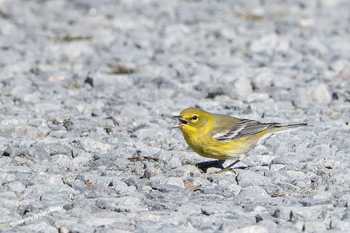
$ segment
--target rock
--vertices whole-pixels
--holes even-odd
[[[11,156],[12,152],[13,152],[12,147],[8,146],[7,147],[3,153],[1,154],[4,156]]]
[[[184,189],[185,186],[184,183],[181,178],[173,177],[169,177],[165,182],[166,185],[169,185],[177,187],[180,189]]]
[[[312,196],[313,199],[330,199],[331,195],[329,192],[323,191],[319,191],[315,192]]]
[[[327,229],[327,227],[325,223],[319,222],[306,222],[304,225],[303,229],[305,229],[302,231],[309,232],[313,232],[326,231]]]
[[[74,189],[80,191],[82,193],[88,190],[88,188],[84,182],[76,180],[70,182],[68,182],[68,185]]]
[[[281,207],[277,207],[272,214],[273,217],[284,220],[285,221],[290,221],[291,217],[291,208],[287,207],[279,206]]]
[[[232,208],[233,207],[221,204],[219,205],[214,205],[206,206],[201,208],[202,213],[209,216],[209,215],[220,214],[230,213],[232,212]]]
[[[249,79],[243,76],[240,77],[231,83],[228,88],[229,88],[229,94],[231,98],[241,100],[247,100],[247,99],[252,93],[252,87],[251,83]]]
[[[328,90],[328,88],[325,84],[321,84],[316,87],[311,89],[302,88],[298,89],[298,93],[297,102],[298,106],[302,107],[306,107],[313,103],[320,104],[324,104],[326,105],[330,103],[332,99],[331,95]]]
[[[267,228],[260,226],[250,226],[248,227],[241,228],[230,232],[235,233],[267,233],[269,232]]]
[[[75,221],[63,220],[59,220],[54,223],[55,228],[56,227],[59,228],[60,232],[61,232],[67,229],[69,233],[70,232],[74,231],[77,232],[83,232],[81,231],[88,232],[93,232],[90,227],[86,226],[88,225],[78,223]]]
[[[237,181],[238,185],[243,186],[241,187],[249,186],[262,185],[266,185],[271,183],[271,179],[267,177],[254,172],[246,171],[245,172],[239,173],[237,177]]]
[[[260,213],[256,215],[255,218],[257,223],[263,221],[273,221],[273,218],[270,214],[266,213]]]
[[[180,167],[168,171],[166,174],[166,176],[171,177],[181,177],[185,178],[195,176],[199,176],[200,174],[199,170],[194,166],[188,165]]]
[[[288,171],[279,171],[281,170],[273,171],[275,170],[271,171],[265,171],[264,173],[265,177],[271,178],[273,182],[288,182],[290,181],[290,177],[288,173]]]
[[[347,231],[348,230],[350,226],[350,222],[347,221],[333,220],[330,223],[330,229],[345,231]]]
[[[305,199],[301,199],[299,202],[305,206],[312,206],[321,205],[332,204],[332,201],[328,199],[311,199],[303,198]]]
[[[155,168],[152,166],[153,167],[148,167],[145,169],[144,176],[146,178],[148,178],[156,176],[162,173],[160,169],[159,168]]]
[[[33,213],[37,213],[42,212],[45,208],[43,204],[41,202],[35,201],[36,202],[32,202],[26,206],[25,210],[26,214],[28,212]],[[59,201],[63,200],[61,199],[62,200],[57,200]]]
[[[40,201],[55,201],[53,202],[67,201],[68,199],[68,193],[66,192],[58,192],[60,193],[54,192],[44,192],[40,197]]]
[[[109,144],[100,142],[89,138],[80,138],[72,141],[72,146],[83,150],[87,152],[90,152],[100,154],[105,154],[114,150],[115,148],[116,147]]]
[[[6,185],[8,190],[8,191],[17,193],[18,195],[22,194],[22,193],[25,189],[25,187],[22,182],[18,181],[13,181],[11,182],[10,182]]]
[[[211,182],[206,179],[205,179],[201,177],[191,177],[187,179],[191,184],[198,186],[205,187],[211,185]]]
[[[129,186],[124,182],[120,180],[114,179],[113,179],[111,183],[112,187],[110,188],[113,190],[118,194],[129,194],[136,191],[136,190],[135,186]]]
[[[272,86],[272,81],[274,80],[275,74],[271,72],[267,71],[259,73],[255,76],[252,77],[252,84],[254,89],[255,89],[262,90],[260,91],[266,90]]]
[[[85,152],[79,155],[79,156],[72,159],[71,162],[73,165],[78,166],[83,166],[88,164],[93,160],[93,156],[89,153],[85,153]]]
[[[173,210],[177,209],[178,205],[174,203],[158,203],[154,204],[151,208],[151,210],[161,211],[164,210]]]
[[[323,207],[321,206],[315,206],[307,209],[305,208],[296,207],[292,207],[290,213],[290,221],[293,222],[297,222],[301,220],[306,221],[315,221],[318,217],[318,216],[322,215],[323,209]]]
[[[254,200],[264,198],[270,198],[270,197],[263,188],[262,188],[258,186],[249,186],[247,187],[243,187],[241,191],[237,197],[245,200]]]
[[[17,226],[17,227],[13,229],[20,229],[21,231],[30,232],[42,232],[44,231],[50,233],[58,233],[58,230],[54,227],[49,224],[43,220],[39,220],[28,224],[29,225],[21,226],[22,227]]]
[[[140,199],[136,197],[126,196],[127,197],[113,198],[99,198],[99,200],[105,201],[108,205],[115,206],[141,206],[142,203]]]

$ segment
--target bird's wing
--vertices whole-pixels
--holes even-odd
[[[219,141],[226,142],[243,137],[250,135],[252,135],[260,132],[272,127],[280,125],[279,123],[262,123],[257,121],[245,119],[241,119],[240,121],[233,125],[231,129],[229,130],[219,132],[213,135],[213,138]]]

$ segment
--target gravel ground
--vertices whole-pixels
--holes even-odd
[[[350,129],[350,0],[293,1],[217,0],[102,0],[98,1],[74,0],[46,1],[0,0],[0,227],[0,232],[235,232],[243,233],[288,232],[347,232],[350,228]],[[295,123],[306,122],[313,126],[274,135],[249,153],[234,169],[235,173],[213,174],[201,173],[191,164],[210,160],[201,157],[190,150],[178,129],[170,128],[177,123],[170,116],[179,114],[182,109],[197,106],[208,111],[267,122]]]

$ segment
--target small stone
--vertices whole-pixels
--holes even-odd
[[[229,94],[231,98],[241,100],[247,100],[247,99],[252,93],[253,92],[252,89],[251,81],[247,78],[243,76],[241,76],[236,80],[232,82],[230,87],[229,88],[230,92]]]
[[[149,178],[152,177],[157,176],[162,173],[160,169],[158,168],[154,168],[152,165],[151,167],[147,167],[144,172],[144,176],[145,178]]]
[[[273,73],[268,71],[264,71],[264,72],[258,74],[252,78],[253,87],[256,89],[262,90],[266,90],[272,86],[272,82],[274,78],[274,76],[277,76]]]
[[[243,187],[241,191],[237,197],[237,198],[241,198],[245,200],[254,200],[264,198],[271,198],[266,192],[264,189],[258,186],[249,186],[247,187]]]
[[[239,173],[237,177],[237,181],[238,185],[243,186],[241,187],[249,186],[262,185],[266,185],[271,183],[271,179],[269,178],[254,172],[249,171],[245,171],[240,173]]]
[[[312,195],[313,200],[314,199],[330,199],[332,195],[330,195],[332,194],[326,191],[318,191],[316,192]]]
[[[291,208],[283,206],[279,206],[281,207],[277,207],[272,214],[273,217],[284,220],[285,221],[290,221],[291,215]]]
[[[184,189],[185,186],[184,183],[181,178],[173,177],[168,178],[165,182],[166,185],[169,185],[177,187],[180,189]]]
[[[97,141],[90,138],[80,138],[78,139],[74,139],[71,143],[74,147],[90,152],[98,154],[105,154],[112,151],[117,147],[106,143],[100,142]]]
[[[195,166],[187,165],[186,166],[178,167],[174,169],[169,170],[166,174],[166,176],[171,177],[182,177],[184,178],[196,176],[200,176],[201,173],[199,171]]]
[[[326,105],[330,103],[332,99],[332,97],[330,93],[326,84],[321,84],[316,87],[312,88],[299,88],[298,91],[298,97],[296,103],[298,106],[303,107],[307,107],[311,104],[314,103]]]
[[[166,210],[170,210],[174,211],[179,205],[174,203],[157,203],[155,204],[151,207],[152,212],[153,211],[155,210],[157,211]]]
[[[124,196],[126,197],[114,198],[100,198],[100,200],[105,201],[106,201],[108,205],[115,206],[141,206],[142,202],[141,202],[140,198],[128,196]]]
[[[0,159],[0,166],[9,166],[13,161],[13,159],[9,157],[5,157],[5,156],[1,158]]]
[[[150,186],[146,186],[142,189],[145,191],[149,193],[152,189],[152,187]]]
[[[300,171],[294,171],[290,170],[285,172],[292,178],[303,178],[305,177],[305,173],[304,173]]]
[[[111,185],[112,185],[111,189],[115,191],[118,194],[129,194],[136,191],[136,190],[135,186],[129,186],[124,182],[120,180],[115,179],[114,178],[110,184]]]
[[[335,230],[348,231],[350,228],[350,222],[348,221],[332,220],[330,223],[330,229],[333,230],[333,229]]]
[[[266,221],[269,220],[273,221],[273,218],[270,214],[266,213],[260,213],[255,216],[256,220],[257,223],[262,221]]]
[[[276,170],[278,171],[272,170],[274,171],[269,170],[267,171],[266,172],[265,170],[264,175],[267,177],[271,178],[273,182],[289,182],[290,178],[290,177],[287,172],[288,171],[284,171]]]
[[[216,204],[218,205],[214,205],[206,206],[201,208],[202,213],[206,215],[220,214],[229,213],[230,211],[230,207],[226,205],[220,204]]]
[[[89,153],[84,153],[86,152],[79,154],[79,156],[72,159],[71,162],[73,165],[78,166],[83,166],[89,164],[92,160],[93,162],[93,155]]]
[[[160,200],[164,199],[164,194],[161,192],[157,190],[152,190],[145,196],[149,199],[152,200]]]
[[[201,177],[192,177],[188,178],[188,181],[192,184],[196,186],[198,186],[198,185],[202,187],[205,187],[211,185],[212,183],[206,179],[205,179]]]
[[[167,164],[173,168],[179,167],[183,166],[182,165],[181,161],[177,158],[176,157],[172,157],[168,162],[167,160]]]
[[[271,164],[270,166],[270,170],[273,171],[279,171],[287,166],[283,164]]]
[[[327,229],[327,227],[325,223],[319,222],[308,222],[304,223],[303,231],[306,232],[313,232],[326,231]]]
[[[231,184],[227,186],[227,190],[231,192],[237,197],[241,191],[242,189],[242,187],[238,185],[234,184]]]
[[[68,193],[66,192],[44,192],[40,197],[40,201],[54,201],[52,202],[67,201],[68,199]]]
[[[67,184],[74,189],[80,191],[82,193],[84,193],[87,189],[88,191],[88,188],[84,182],[77,180],[73,180],[75,181],[68,182]]]
[[[19,196],[25,189],[25,187],[22,182],[18,181],[12,181],[14,182],[10,182],[6,185],[8,190],[9,191],[17,193]]]
[[[305,206],[312,206],[321,205],[332,204],[332,201],[328,199],[313,199],[305,198],[299,201],[299,202]]]
[[[11,156],[11,155],[13,151],[12,147],[8,146],[5,150],[2,155],[5,156]]]
[[[21,230],[19,231],[26,232],[41,232],[54,233],[58,233],[57,229],[46,222],[47,221],[42,220],[38,220],[38,221],[30,223],[27,225],[19,227],[16,227]]]
[[[292,207],[291,206],[290,217],[290,221],[294,223],[304,221],[313,221],[317,220],[319,216],[322,216],[324,209],[324,207],[322,206],[314,206],[311,208]]]
[[[242,228],[235,230],[229,232],[233,233],[267,233],[269,232],[267,228],[260,226],[256,225],[254,226],[250,226]]]

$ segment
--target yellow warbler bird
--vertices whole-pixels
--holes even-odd
[[[241,119],[226,115],[216,114],[212,114],[199,108],[187,108],[181,112],[179,116],[173,116],[179,119],[179,123],[174,128],[179,128],[182,132],[185,140],[187,143],[195,152],[204,157],[218,159],[218,164],[223,164],[226,159],[237,159],[236,161],[227,167],[221,170],[221,172],[228,171],[230,167],[239,162],[244,155],[258,145],[262,139],[274,133],[299,127],[308,126],[304,123],[289,125],[282,125],[279,123],[263,123],[253,120]]]

